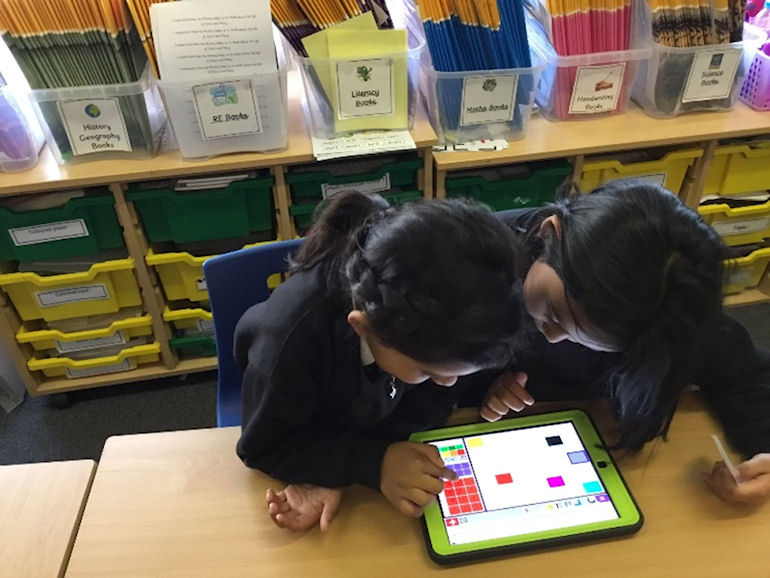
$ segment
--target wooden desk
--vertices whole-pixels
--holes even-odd
[[[0,466],[0,575],[4,576],[37,578],[63,575],[94,474],[96,463],[92,460],[53,462]]]
[[[544,576],[766,576],[770,565],[770,504],[750,512],[722,504],[695,476],[696,467],[718,459],[709,435],[716,427],[695,399],[688,398],[673,423],[669,442],[656,444],[621,466],[647,520],[639,534],[626,538],[534,553],[446,569],[438,567],[426,556],[419,521],[400,516],[378,493],[362,488],[347,489],[340,512],[328,534],[315,529],[303,535],[279,530],[269,521],[264,504],[265,489],[273,484],[268,477],[243,467],[233,451],[240,430],[231,428],[112,437],[106,443],[68,569],[68,576],[241,576],[280,577],[443,576],[528,576],[537,571]]]

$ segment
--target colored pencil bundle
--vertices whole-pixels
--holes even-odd
[[[144,61],[134,49],[136,42],[126,6],[122,0],[0,0],[0,33],[33,89],[128,83],[138,80],[144,68]]]
[[[741,41],[746,8],[744,0],[647,0],[652,13],[652,34],[656,43],[670,47],[693,47],[720,44]]]
[[[555,51],[562,56],[627,50],[629,46],[631,14],[631,0],[546,0],[546,7],[551,17],[551,38]]]
[[[270,0],[272,19],[296,51],[304,57],[308,56],[301,41],[305,37],[366,12],[372,11],[379,28],[393,28],[391,22],[385,0]]]
[[[522,4],[520,0],[415,0],[419,7],[428,46],[435,70],[443,72],[519,68],[531,66]]]

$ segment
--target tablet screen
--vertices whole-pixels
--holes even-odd
[[[437,447],[446,466],[458,474],[457,480],[445,482],[439,501],[449,543],[462,544],[617,519],[618,514],[574,426],[570,421],[506,431],[502,431],[430,442]]]

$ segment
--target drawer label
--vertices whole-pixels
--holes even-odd
[[[28,227],[9,229],[8,231],[11,236],[15,246],[21,246],[89,236],[89,231],[83,219],[55,222]]]
[[[696,51],[689,73],[681,101],[683,103],[728,98],[732,89],[736,73],[741,60],[742,52],[741,48],[720,48]]]
[[[56,348],[59,353],[66,353],[100,348],[109,346],[122,345],[127,342],[125,335],[123,331],[117,331],[115,334],[103,337],[78,340],[74,341],[66,341],[54,340]]]
[[[592,114],[612,111],[617,108],[625,70],[625,63],[603,66],[588,66],[578,67],[572,93],[569,110],[569,114]]]
[[[35,293],[36,298],[40,307],[50,307],[73,303],[89,301],[105,300],[110,298],[109,292],[107,288],[104,284],[89,285],[39,292]]]
[[[759,232],[767,229],[770,224],[770,218],[757,218],[732,221],[723,221],[715,223],[712,226],[720,235],[726,237],[731,236]]]
[[[206,292],[207,290],[207,284],[205,278],[199,278],[195,279],[196,289],[201,292]]]
[[[94,153],[110,151],[132,151],[123,115],[117,98],[108,99],[57,101],[57,105],[74,155],[84,155]]]
[[[321,184],[323,198],[325,199],[345,190],[355,190],[362,193],[376,193],[390,190],[390,175],[387,173],[379,179],[367,181],[363,181],[341,184]]]
[[[74,369],[68,367],[64,369],[68,378],[78,378],[94,376],[125,371],[133,369],[137,366],[132,359],[126,359],[123,362],[90,368]]]
[[[460,126],[464,126],[498,122],[508,122],[513,119],[518,78],[517,74],[510,75],[482,76],[468,76],[463,79],[463,85]]]
[[[391,58],[343,61],[336,63],[338,97],[337,102],[337,114],[339,119],[388,115],[394,113],[393,100],[393,70]]]
[[[197,325],[200,332],[209,333],[214,333],[214,324],[213,320],[198,320]]]

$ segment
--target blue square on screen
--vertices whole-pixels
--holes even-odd
[[[587,493],[602,492],[602,487],[600,482],[596,481],[588,482],[583,483],[584,489]]]
[[[584,451],[574,451],[567,454],[569,459],[572,464],[576,464],[585,463],[589,461],[588,454]]]

